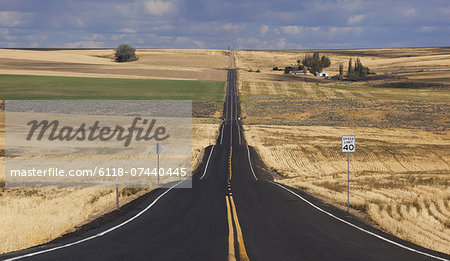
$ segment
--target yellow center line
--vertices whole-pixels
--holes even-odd
[[[228,259],[229,261],[233,260],[234,261],[236,260],[234,244],[234,238],[233,219],[236,229],[237,237],[239,249],[239,259],[242,261],[249,261],[249,259],[245,248],[241,226],[240,226],[234,201],[231,190],[231,186],[230,182],[232,177],[232,147],[233,135],[232,137],[233,129],[233,95],[231,91],[231,86],[227,86],[230,88],[231,103],[229,107],[231,108],[230,114],[231,118],[230,131],[230,145],[229,164],[228,191],[228,196],[226,196],[227,206],[227,213],[229,234],[228,235],[229,252]],[[231,215],[233,218],[232,220]]]
[[[232,145],[233,131],[232,127],[233,121],[233,97],[232,93],[230,93],[231,97],[231,103],[229,107],[231,108],[230,114],[231,118],[230,131],[230,146],[229,163],[229,180],[231,180],[232,176],[231,166],[232,152]]]
[[[227,209],[228,229],[229,229],[228,234],[228,239],[229,251],[228,260],[231,261],[236,261],[234,245],[234,232],[232,224],[232,219],[230,205],[229,198],[227,195],[226,200]]]
[[[237,236],[239,247],[239,256],[241,261],[249,261],[249,260],[245,247],[242,232],[239,222],[235,205],[234,201],[232,196],[229,196],[229,200],[230,200],[233,212],[233,218],[236,226]]]

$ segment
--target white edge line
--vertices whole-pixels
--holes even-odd
[[[171,187],[159,196],[149,205],[144,209],[134,216],[127,220],[109,229],[102,232],[86,238],[70,243],[56,247],[44,250],[31,253],[25,255],[19,256],[4,260],[5,261],[11,261],[20,259],[33,256],[44,253],[49,252],[68,247],[79,244],[86,241],[99,237],[100,237],[125,225],[135,219],[141,215],[149,209],[161,198],[167,193],[175,187],[177,186],[184,181],[180,181]]]
[[[254,172],[250,158],[250,154],[248,145],[246,145],[248,154],[248,158],[251,170],[253,175],[256,181],[257,180],[258,180]]]
[[[222,146],[223,136],[224,123],[222,123],[221,128],[222,128],[221,132],[221,136],[220,143]]]
[[[202,179],[203,179],[206,173],[209,163],[211,156],[213,152],[214,148],[215,145],[213,145],[208,158],[207,161],[204,171],[203,175],[199,178]]]
[[[302,200],[318,210],[338,220],[359,230],[366,233],[376,237],[387,242],[410,251],[443,261],[450,261],[447,259],[443,258],[432,255],[412,248],[408,247],[396,242],[381,236],[377,234],[370,231],[364,229],[347,221],[336,216],[326,211],[315,205],[296,193],[289,189],[285,187],[284,186],[272,181],[269,181],[272,183],[288,191]]]
[[[241,145],[241,133],[240,129],[239,122],[237,124],[238,128],[239,140],[239,145]]]
[[[225,116],[225,121],[227,121],[228,113],[228,100],[229,100],[228,96],[229,82],[227,81],[226,91],[225,96],[226,94],[226,99],[225,103],[226,107]]]

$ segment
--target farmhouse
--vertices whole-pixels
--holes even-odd
[[[329,76],[329,74],[325,72],[321,72],[321,73],[316,72],[315,75],[316,76],[318,76],[328,78]]]
[[[293,75],[306,75],[306,73],[302,71],[290,71],[289,73]]]

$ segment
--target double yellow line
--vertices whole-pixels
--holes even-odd
[[[233,219],[236,229],[237,239],[238,243],[239,259],[242,261],[248,261],[249,259],[245,247],[243,238],[242,231],[237,215],[235,204],[232,195],[226,196],[228,225],[229,231],[228,241],[229,247],[229,254],[228,259],[229,261],[236,260],[234,244],[234,238]]]
[[[231,110],[230,139],[230,143],[229,166],[229,175],[227,181],[227,191],[228,195],[226,197],[227,214],[228,226],[229,231],[228,238],[229,251],[228,260],[230,261],[234,261],[236,260],[233,221],[235,226],[236,230],[238,245],[239,259],[242,261],[248,261],[249,259],[245,248],[242,231],[238,218],[236,208],[232,194],[231,184],[232,172],[232,166],[231,162],[232,156],[232,134],[233,112],[233,96],[231,92]]]

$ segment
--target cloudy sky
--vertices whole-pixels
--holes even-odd
[[[233,0],[34,0],[0,0],[0,47],[22,48],[27,47],[114,47],[122,43],[129,43],[135,47],[162,48],[211,48],[226,49],[228,44],[233,48],[244,49],[351,48],[437,46],[450,46],[450,0],[252,0],[243,1]]]

